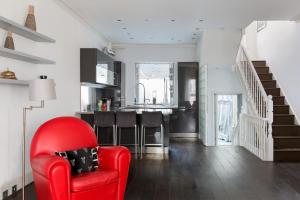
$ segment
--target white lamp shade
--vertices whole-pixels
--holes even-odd
[[[36,79],[29,82],[29,99],[33,101],[49,100],[56,99],[56,96],[55,83],[53,79]]]

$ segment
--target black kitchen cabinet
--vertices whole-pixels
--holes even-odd
[[[81,48],[80,51],[80,80],[81,82],[97,84],[101,84],[109,86],[116,86],[121,87],[121,70],[123,63],[119,61],[115,61],[113,58],[105,54],[101,51],[95,48]]]

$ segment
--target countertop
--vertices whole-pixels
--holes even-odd
[[[149,104],[151,105],[131,105],[123,107],[118,108],[111,111],[136,111],[138,115],[139,114],[140,114],[144,111],[153,112],[157,111],[161,111],[163,114],[164,115],[168,115],[173,113],[173,109],[178,109],[178,107],[177,106],[161,105],[153,105]],[[92,111],[83,111],[79,112],[76,112],[76,114],[94,114],[94,112]]]

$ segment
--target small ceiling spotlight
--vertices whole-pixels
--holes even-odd
[[[202,19],[197,20],[201,23],[205,21]]]
[[[172,19],[171,22],[176,22],[176,20],[174,19]]]
[[[119,22],[122,22],[122,19],[118,19],[115,21]]]

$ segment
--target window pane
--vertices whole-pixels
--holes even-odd
[[[142,83],[145,87],[146,93],[145,98],[146,96],[146,103],[154,103],[156,98],[156,104],[169,104],[173,103],[173,95],[170,94],[173,93],[173,76],[174,68],[173,64],[165,63],[158,64],[158,63],[141,63],[136,65],[136,83]],[[136,89],[136,93],[137,103],[144,103],[144,89],[141,85],[137,85]],[[172,87],[172,90],[170,92],[170,87]]]

